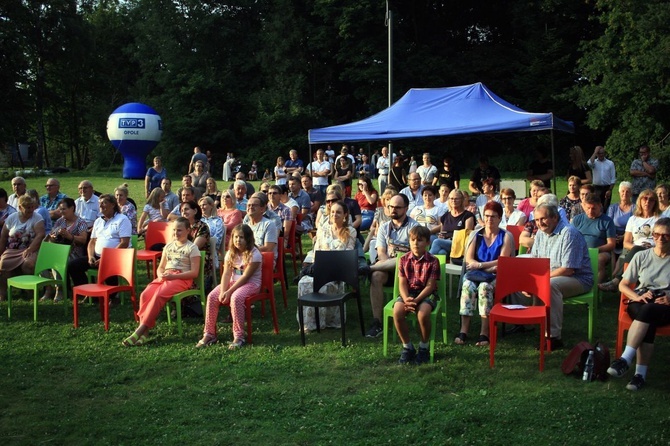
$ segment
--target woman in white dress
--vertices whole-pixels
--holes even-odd
[[[341,200],[330,204],[329,223],[319,227],[314,242],[314,249],[307,254],[305,263],[313,263],[315,251],[320,250],[328,251],[333,250],[351,250],[355,248],[356,238],[356,230],[349,223],[349,212],[347,207]],[[341,328],[339,307],[319,308],[320,328]],[[303,312],[305,333],[316,329],[315,307],[304,307]],[[298,283],[298,297],[313,292],[313,277],[305,274]],[[331,282],[323,286],[319,291],[325,293],[339,293],[343,291],[344,284]],[[312,268],[328,268],[328,265],[316,265]]]
[[[499,226],[500,228],[505,229],[508,225],[517,226],[523,226],[526,222],[527,219],[525,214],[521,211],[515,208],[514,204],[516,198],[515,191],[510,188],[501,189],[500,198],[503,209],[503,214]]]

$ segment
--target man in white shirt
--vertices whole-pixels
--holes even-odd
[[[421,178],[421,184],[425,186],[428,185],[433,185],[437,184],[437,167],[431,164],[430,153],[424,153],[422,157],[423,163],[422,165],[418,167],[416,173],[418,173]]]
[[[27,188],[25,178],[18,176],[13,178],[11,183],[14,193],[9,196],[7,201],[9,205],[18,210],[18,200],[21,196],[25,194]]]
[[[381,155],[378,159],[375,165],[376,171],[377,169],[379,188],[380,195],[386,188],[388,181],[388,175],[390,171],[391,166],[391,162],[387,152],[389,152],[388,147],[384,146],[381,150]]]
[[[329,161],[325,160],[325,153],[323,149],[319,149],[316,153],[318,160],[311,162],[307,169],[311,172],[313,179],[313,187],[320,191],[322,195],[325,195],[326,189],[328,185],[328,179],[331,173],[331,165]]]
[[[592,170],[593,185],[595,186],[596,192],[600,197],[604,210],[608,210],[611,200],[612,192],[616,182],[616,173],[614,163],[610,160],[605,158],[605,150],[603,146],[596,146],[594,152],[587,163]]]
[[[95,221],[100,215],[99,204],[99,199],[94,193],[93,187],[91,181],[85,180],[79,183],[78,189],[80,196],[75,201],[76,209],[75,211],[76,215],[83,219],[86,223],[89,230],[92,228]]]

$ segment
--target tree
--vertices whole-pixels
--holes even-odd
[[[579,105],[587,110],[586,125],[610,134],[606,147],[620,163],[629,163],[635,152],[631,149],[645,142],[656,143],[665,138],[670,126],[670,56],[670,4],[661,0],[652,0],[641,2],[630,0],[597,0],[596,5],[598,13],[594,20],[603,27],[603,34],[582,44],[582,56],[579,61],[580,78],[573,90]]]

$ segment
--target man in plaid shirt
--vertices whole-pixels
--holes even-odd
[[[436,282],[440,276],[440,269],[438,260],[426,250],[430,242],[430,232],[428,228],[416,225],[410,229],[410,252],[402,256],[399,262],[398,274],[400,295],[394,305],[394,324],[403,345],[403,349],[398,363],[403,364],[414,362],[418,365],[429,361],[429,341],[431,329],[431,314],[436,304],[431,298],[436,289]],[[421,335],[418,353],[410,340],[408,326],[406,320],[407,313],[416,313]]]

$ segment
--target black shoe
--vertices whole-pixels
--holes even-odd
[[[374,319],[371,325],[371,326],[366,334],[366,337],[371,338],[375,338],[382,334],[383,330],[382,324],[381,323],[378,319]]]
[[[398,361],[398,364],[407,364],[413,362],[416,356],[416,351],[414,348],[408,349],[410,348],[403,348],[401,355]]]
[[[511,328],[505,331],[505,335],[508,335],[520,333],[524,333],[527,331],[532,331],[532,326],[531,328],[527,328],[523,325],[516,325]]]
[[[419,365],[430,362],[430,354],[429,349],[420,347],[416,356],[415,361],[414,361],[416,365]]]
[[[547,347],[551,346],[551,351],[559,350],[563,348],[564,346],[563,342],[560,338],[552,337],[547,340]],[[539,350],[539,346],[537,346],[535,350]]]
[[[365,264],[364,265],[360,265],[358,268],[358,271],[359,277],[369,277],[371,274],[371,269],[369,265]]]
[[[624,358],[620,357],[611,363],[611,364],[607,370],[608,374],[614,377],[621,377],[626,374],[629,369],[630,365],[628,363]]]
[[[639,374],[635,374],[631,380],[626,386],[626,389],[633,391],[635,391],[640,390],[645,383],[645,379]]]

